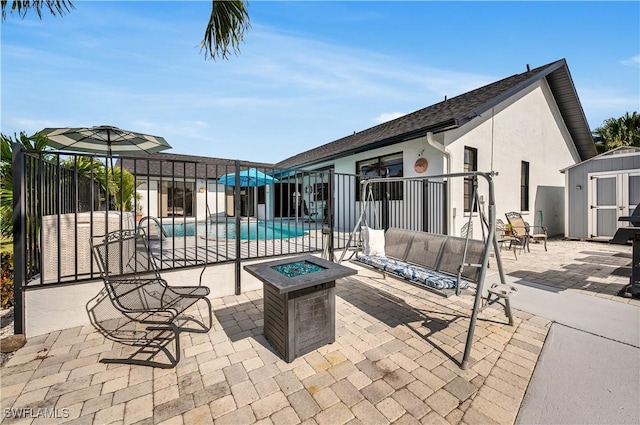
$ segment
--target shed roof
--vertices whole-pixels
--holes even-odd
[[[563,174],[566,171],[575,167],[580,166],[588,162],[601,159],[605,159],[617,155],[640,155],[640,147],[630,146],[620,146],[583,161],[560,170]]]
[[[436,133],[462,126],[498,104],[539,80],[545,77],[553,94],[566,126],[573,140],[581,159],[585,160],[598,154],[586,119],[567,66],[565,58],[546,65],[504,79],[419,110],[409,114],[290,157],[276,164],[277,167],[286,168],[302,167],[379,147],[390,145],[425,135],[429,132]]]

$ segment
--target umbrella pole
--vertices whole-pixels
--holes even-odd
[[[107,138],[108,156],[108,160],[110,163],[112,175],[112,179],[114,176],[113,162],[112,155],[112,149],[110,135],[110,131],[111,130],[107,129]],[[108,193],[109,193],[110,188],[110,184],[108,173],[109,167],[107,164],[107,174],[106,178],[107,192]],[[109,204],[111,200],[107,194],[107,211],[109,211]]]

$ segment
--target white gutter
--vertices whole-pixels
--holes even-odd
[[[429,145],[443,154],[446,158],[447,162],[446,167],[447,165],[446,173],[452,173],[451,166],[451,155],[449,151],[443,145],[436,142],[433,138],[433,132],[428,132],[426,136],[426,140]],[[453,218],[451,213],[452,209],[451,204],[451,191],[452,191],[450,182],[447,182],[447,192],[446,194],[448,214],[447,225],[447,234],[452,234],[451,230],[453,227]]]

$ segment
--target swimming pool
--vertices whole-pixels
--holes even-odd
[[[162,226],[168,237],[199,236],[205,236],[218,239],[236,239],[235,222],[212,223],[198,222],[177,223],[177,222],[164,224]],[[264,240],[294,238],[295,237],[306,235],[304,231],[295,227],[269,223],[261,221],[255,222],[240,222],[240,240]]]

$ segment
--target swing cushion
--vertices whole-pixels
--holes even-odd
[[[438,289],[455,289],[457,278],[420,266],[407,263],[396,259],[375,256],[359,255],[357,260],[372,267],[391,273],[425,286]],[[469,282],[461,278],[460,285],[461,290],[469,287]]]
[[[391,272],[401,275],[403,274],[404,270],[407,266],[405,262],[391,258],[375,256],[363,255],[358,255],[357,260],[368,265],[384,271]]]
[[[456,289],[457,277],[455,277],[421,267],[417,266],[409,265],[405,269],[403,277],[405,278],[430,287],[438,289]],[[460,289],[465,289],[469,287],[470,283],[462,278],[460,281]]]
[[[458,272],[463,261],[467,264],[463,269],[460,284],[460,289],[468,288],[470,284],[477,281],[480,269],[477,265],[482,263],[485,246],[484,242],[476,240],[417,231],[412,231],[394,228],[390,228],[382,238],[385,246],[382,250],[387,256],[379,256],[379,249],[372,249],[366,250],[367,245],[365,237],[365,251],[354,259],[373,268],[399,276],[419,285],[451,293],[456,287]],[[381,231],[373,230],[363,227],[364,236],[374,234]],[[467,245],[466,255],[464,254],[465,244]],[[369,238],[369,243],[374,239]]]

